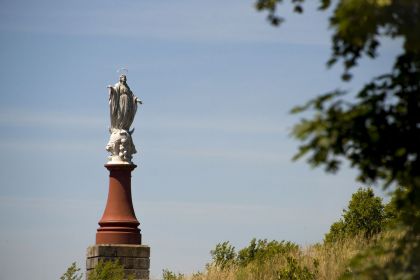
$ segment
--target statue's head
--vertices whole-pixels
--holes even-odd
[[[126,83],[127,80],[126,75],[122,74],[123,75],[120,75],[119,81],[122,83]]]

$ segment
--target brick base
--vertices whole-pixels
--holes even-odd
[[[126,275],[134,274],[136,280],[149,280],[150,256],[150,247],[143,245],[115,244],[100,244],[88,247],[87,251],[86,270],[86,279],[88,279],[89,272],[97,265],[100,260],[106,261],[113,260],[118,260],[123,265]]]

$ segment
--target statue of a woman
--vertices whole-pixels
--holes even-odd
[[[121,75],[118,83],[113,86],[108,86],[109,90],[109,97],[110,115],[111,125],[110,129],[111,137],[105,149],[111,153],[109,159],[109,163],[131,163],[132,154],[137,153],[131,137],[132,131],[130,131],[130,127],[133,122],[137,109],[137,103],[142,104],[141,100],[133,94],[126,82],[126,75]]]
[[[114,87],[108,85],[109,91],[109,103],[110,107],[111,129],[121,129],[129,131],[131,125],[134,119],[137,109],[137,103],[142,104],[142,101],[138,97],[134,96],[127,83],[126,75],[121,75],[118,83],[116,83]]]

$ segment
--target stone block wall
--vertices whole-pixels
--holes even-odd
[[[87,251],[86,270],[87,279],[90,271],[97,265],[100,260],[106,261],[113,260],[111,261],[118,260],[123,265],[126,275],[134,274],[136,280],[149,280],[150,258],[150,247],[143,245],[115,244],[99,244],[88,247]]]

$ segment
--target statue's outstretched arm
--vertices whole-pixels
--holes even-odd
[[[115,92],[115,88],[111,85],[108,85],[107,87],[109,90],[109,99],[111,99],[112,94],[116,93]]]
[[[136,97],[135,98],[135,102],[140,103],[138,104],[143,104],[142,100],[140,98]]]

